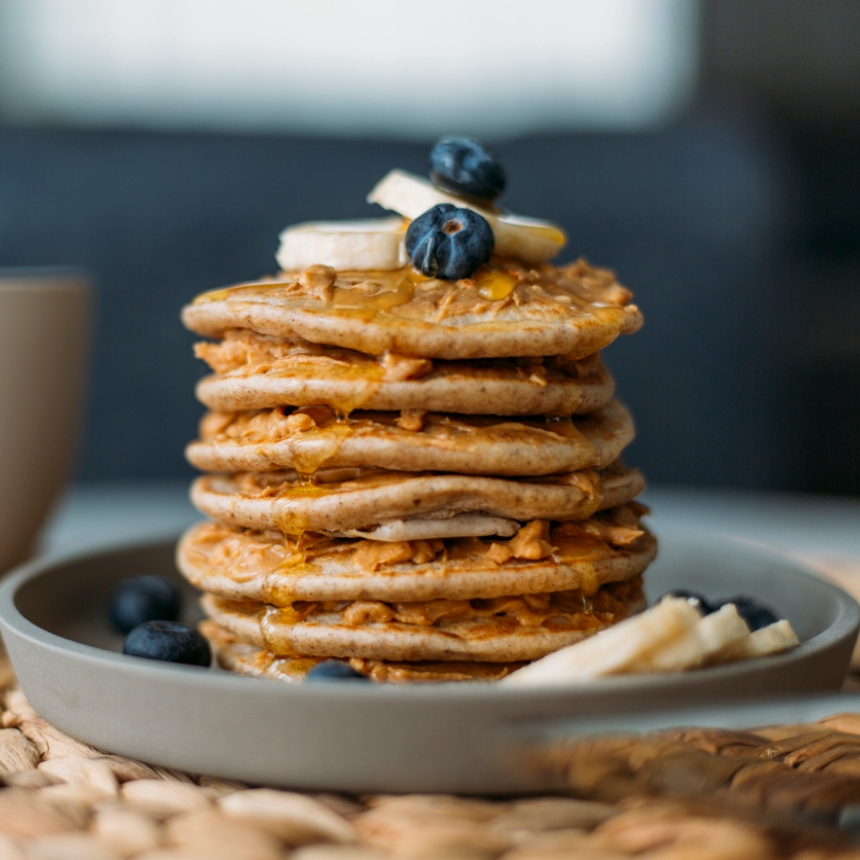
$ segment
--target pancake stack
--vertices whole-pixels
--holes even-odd
[[[192,485],[191,500],[210,520],[190,528],[177,547],[179,568],[203,593],[203,627],[224,667],[241,673],[297,681],[321,661],[336,659],[376,681],[493,680],[643,609],[642,574],[656,552],[656,542],[641,523],[643,477],[618,459],[634,434],[631,415],[613,396],[614,382],[601,361],[600,350],[641,325],[641,314],[611,272],[580,262],[557,268],[546,262],[565,239],[555,227],[485,209],[410,175],[394,171],[370,195],[403,218],[341,224],[302,225],[284,232],[279,260],[283,269],[276,277],[205,294],[183,310],[184,325],[206,339],[195,350],[214,372],[200,381],[196,394],[208,410],[186,455],[205,474]],[[486,214],[495,235],[495,254],[468,277],[451,280],[421,274],[403,254],[405,228],[423,209],[450,201]]]

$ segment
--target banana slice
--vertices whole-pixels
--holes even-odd
[[[511,674],[499,683],[511,685],[523,685],[580,681],[621,673],[678,672],[698,667],[778,653],[798,645],[799,641],[788,621],[783,620],[751,633],[746,623],[732,604],[725,605],[718,611],[702,617],[686,599],[668,598],[641,614],[626,620],[585,640],[550,654]]]
[[[303,223],[289,227],[280,234],[280,246],[276,256],[277,261],[283,271],[299,271],[314,265],[326,265],[338,270],[391,270],[400,268],[408,262],[405,252],[404,243],[405,232],[404,223],[399,217],[384,219]]]
[[[617,674],[648,662],[659,649],[683,640],[693,631],[701,619],[699,613],[687,600],[680,598],[667,598],[641,614],[628,619],[589,638],[554,652],[514,672],[499,683],[511,685],[525,685],[588,680],[606,675]],[[638,667],[635,671],[647,671]]]
[[[549,222],[508,214],[497,213],[478,206],[469,201],[438,189],[427,179],[399,170],[392,170],[371,191],[366,200],[413,220],[429,209],[441,203],[450,203],[461,208],[469,208],[479,213],[489,222],[495,237],[495,253],[503,257],[511,257],[530,265],[540,264],[554,257],[566,242],[566,236],[562,230]]]
[[[629,670],[635,672],[675,672],[695,668],[721,655],[724,651],[737,645],[750,637],[749,628],[732,604],[727,604],[715,612],[700,618],[697,623],[682,636],[661,646],[650,654],[643,654],[641,659],[630,665]]]
[[[787,620],[782,620],[763,628],[752,632],[747,637],[732,645],[718,654],[715,661],[719,663],[764,656],[788,650],[800,644],[796,634]]]

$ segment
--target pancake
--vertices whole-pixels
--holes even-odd
[[[585,417],[520,419],[446,415],[435,413],[403,415],[383,412],[355,412],[340,421],[329,407],[206,414],[200,424],[200,439],[187,446],[186,455],[191,464],[204,471],[273,471],[291,468],[308,475],[322,466],[351,467],[368,466],[397,471],[435,471],[503,476],[545,475],[589,468],[603,468],[614,462],[635,435],[630,413],[616,401]]]
[[[628,580],[642,573],[656,554],[656,540],[639,522],[640,506],[635,505],[600,513],[590,520],[553,526],[543,523],[525,525],[516,538],[505,540],[458,539],[388,543],[330,538],[307,533],[297,540],[274,534],[239,530],[208,522],[193,525],[183,536],[177,548],[177,567],[190,582],[204,591],[232,600],[250,600],[285,607],[297,600],[318,601],[374,599],[388,601],[482,598],[577,589],[591,595],[604,583]]]
[[[455,413],[484,413],[527,415],[569,415],[589,412],[607,402],[614,391],[614,382],[596,354],[577,360],[562,356],[552,358],[490,359],[479,362],[432,360],[386,353],[378,358],[352,350],[316,345],[305,341],[266,337],[253,332],[230,330],[221,342],[197,344],[195,352],[217,373],[198,382],[197,398],[211,409],[227,411],[277,407],[327,405],[347,414],[357,409],[393,410],[416,409]]]
[[[207,340],[194,349],[213,372],[197,383],[196,396],[209,409],[185,455],[203,473],[190,488],[194,506],[214,520],[191,527],[177,545],[176,564],[186,579],[202,590],[203,624],[220,666],[250,676],[298,683],[320,660],[338,659],[372,680],[398,683],[497,680],[524,664],[620,622],[645,606],[641,576],[656,554],[656,540],[639,521],[648,510],[634,501],[645,485],[642,476],[618,460],[635,435],[630,413],[613,398],[615,382],[602,363],[600,350],[643,324],[631,293],[609,272],[581,260],[558,268],[544,262],[562,245],[565,234],[547,222],[503,216],[491,206],[484,210],[497,254],[475,269],[450,259],[448,244],[472,237],[445,238],[470,225],[451,216],[437,234],[417,235],[413,217],[430,212],[415,199],[460,200],[418,178],[393,171],[369,198],[405,216],[376,223],[315,222],[290,228],[282,235],[279,275],[204,293],[181,311],[184,325]],[[404,268],[415,238],[427,246]],[[452,282],[434,276],[468,272],[471,276]],[[480,260],[493,251],[487,235]]]
[[[240,640],[233,634],[211,621],[204,621],[199,628],[209,641],[221,668],[241,674],[299,684],[304,680],[307,671],[325,658],[297,656],[277,656],[271,652]],[[407,683],[420,682],[491,681],[499,680],[526,664],[522,662],[506,663],[462,662],[396,662],[353,658],[347,662],[356,671],[378,682]]]
[[[440,520],[465,512],[479,512],[517,521],[585,519],[598,510],[625,504],[635,498],[645,487],[640,472],[613,466],[603,472],[585,470],[554,476],[518,479],[446,474],[397,472],[369,469],[323,468],[314,473],[312,481],[303,480],[296,471],[205,475],[193,481],[190,499],[201,512],[225,524],[263,530],[274,529],[295,536],[307,531],[341,534],[350,529],[364,529],[395,519],[429,515]],[[440,526],[440,536],[444,536],[444,527]]]
[[[229,329],[242,328],[280,337],[299,337],[312,342],[344,347],[378,357],[387,351],[415,357],[451,359],[478,359],[495,357],[569,355],[574,358],[586,357],[609,345],[618,335],[637,331],[643,320],[637,307],[631,303],[632,294],[617,283],[612,272],[592,267],[582,260],[559,269],[545,264],[533,269],[512,261],[495,258],[470,278],[454,282],[425,278],[410,267],[392,271],[332,272],[332,278],[302,277],[302,273],[281,273],[276,279],[247,283],[205,294],[183,309],[182,319],[187,328],[206,337],[221,337]],[[488,281],[493,283],[495,299],[486,299]]]
[[[432,661],[471,660],[507,663],[534,659],[581,640],[636,613],[646,606],[639,577],[628,582],[607,584],[588,598],[578,591],[555,592],[547,594],[454,601],[447,600],[400,603],[361,601],[346,603],[294,603],[290,608],[279,608],[255,602],[228,601],[207,593],[200,602],[207,616],[241,640],[280,655],[302,655],[393,661]]]

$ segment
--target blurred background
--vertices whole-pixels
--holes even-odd
[[[495,148],[508,173],[507,208],[563,224],[571,239],[562,261],[580,256],[615,269],[646,312],[646,328],[612,346],[605,356],[638,420],[639,437],[628,458],[657,483],[860,494],[860,4],[853,0],[550,0],[436,0],[432,7],[407,0],[0,0],[0,266],[72,264],[88,268],[97,278],[97,328],[79,480],[181,479],[192,474],[181,455],[201,413],[191,391],[204,366],[191,357],[194,338],[178,324],[179,308],[200,291],[274,272],[278,232],[287,224],[307,220],[374,216],[364,195],[393,166],[424,173],[431,144],[444,133],[474,134]]]

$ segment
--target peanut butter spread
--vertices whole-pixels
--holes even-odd
[[[642,580],[637,577],[624,582],[606,584],[590,596],[576,590],[518,596],[464,600],[432,600],[419,602],[343,601],[308,602],[300,600],[285,608],[243,601],[217,601],[225,611],[257,618],[263,639],[276,654],[290,653],[286,629],[298,624],[314,623],[348,628],[400,624],[452,633],[459,637],[472,640],[489,639],[522,630],[539,629],[551,632],[593,632],[624,619],[637,610],[643,603]]]
[[[447,415],[409,410],[400,413],[356,411],[347,418],[339,418],[331,407],[317,406],[299,408],[285,407],[269,410],[252,410],[231,413],[209,412],[200,422],[200,438],[206,441],[234,441],[250,444],[278,442],[299,436],[316,439],[332,436],[342,438],[346,436],[379,438],[380,434],[402,436],[417,434],[452,445],[469,445],[477,436],[482,439],[491,438],[537,446],[551,439],[584,440],[577,421],[559,417],[541,417],[511,420],[489,416],[469,416]]]
[[[200,342],[194,346],[195,354],[218,374],[261,375],[269,374],[309,379],[363,380],[369,382],[393,382],[464,375],[470,378],[514,378],[544,387],[552,380],[565,378],[583,380],[595,377],[602,371],[599,352],[580,359],[568,356],[501,358],[464,362],[416,358],[386,352],[377,358],[349,349],[317,345],[301,339],[262,335],[248,330],[230,329],[218,342]]]
[[[309,476],[322,466],[371,466],[398,471],[434,471],[524,477],[576,471],[584,466],[607,467],[635,435],[631,415],[620,403],[612,402],[589,415],[570,418],[549,416],[507,417],[453,414],[415,410],[392,412],[360,410],[340,418],[334,409],[324,406],[290,407],[207,413],[200,422],[199,439],[190,444],[185,453],[192,464],[203,471],[268,471],[290,468]]]
[[[242,284],[204,294],[183,309],[182,320],[188,328],[206,337],[220,337],[230,329],[245,328],[269,335],[304,338],[315,343],[337,345],[380,357],[386,351],[418,358],[469,359],[570,354],[581,359],[607,346],[619,335],[637,331],[643,319],[628,290],[618,284],[610,271],[593,267],[582,260],[559,268],[546,265],[531,268],[511,260],[495,258],[468,278],[451,282],[422,276],[410,267],[387,271],[339,271],[331,284],[302,277],[302,273],[282,273],[275,278]]]
[[[542,520],[524,524],[512,539],[463,538],[391,542],[334,538],[310,532],[295,538],[280,534],[234,529],[214,522],[202,524],[195,533],[194,548],[196,564],[214,570],[229,570],[232,578],[243,581],[270,574],[297,575],[322,570],[330,561],[369,573],[406,564],[455,563],[464,568],[471,566],[476,570],[496,569],[519,562],[550,558],[559,561],[605,556],[612,552],[634,547],[646,533],[638,522],[645,508],[635,503],[596,514],[590,520],[552,525]]]
[[[409,536],[430,538],[459,537],[463,531],[445,531],[444,522],[460,515],[472,513],[521,522],[535,519],[580,520],[600,511],[631,502],[641,491],[644,482],[640,473],[617,465],[600,471],[586,469],[551,476],[503,477],[426,472],[396,472],[377,468],[325,467],[304,478],[295,470],[264,473],[249,472],[205,475],[195,480],[191,492],[192,501],[202,512],[228,525],[262,530],[275,529],[294,536],[306,531],[323,532],[337,536],[370,537],[373,528],[394,521],[437,521],[435,526]]]
[[[374,488],[397,484],[404,481],[434,476],[429,472],[399,472],[383,469],[359,467],[323,467],[306,476],[292,470],[264,473],[248,472],[235,474],[231,479],[229,491],[252,499],[297,498],[317,498],[333,494],[357,492]],[[574,488],[586,499],[598,499],[601,491],[602,476],[594,470],[587,469],[561,475],[537,476],[522,479],[504,478],[512,483],[530,483]]]
[[[370,320],[379,316],[439,323],[482,317],[493,319],[515,309],[517,319],[561,320],[580,315],[602,315],[601,311],[630,305],[633,293],[618,284],[612,271],[593,267],[583,260],[558,268],[545,264],[532,269],[515,261],[496,258],[476,271],[472,277],[453,282],[423,276],[410,266],[394,271],[338,272],[333,282],[329,277],[319,280],[302,277],[301,273],[282,273],[275,278],[204,293],[195,300],[196,305],[219,301],[252,301],[261,297],[272,299],[300,299],[346,316]],[[503,279],[505,289],[496,288]]]
[[[592,411],[609,401],[615,385],[596,350],[585,358],[567,355],[508,358],[479,358],[472,361],[417,358],[392,350],[384,350],[376,357],[349,348],[316,346],[298,338],[261,335],[230,328],[221,343],[198,343],[197,354],[218,372],[201,380],[197,388],[198,397],[212,409],[227,411],[273,407],[285,405],[302,406],[329,405],[344,416],[357,409],[431,411],[474,413],[567,415]],[[517,329],[519,338],[528,332]]]

